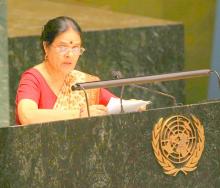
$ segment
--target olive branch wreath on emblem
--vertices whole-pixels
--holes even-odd
[[[163,118],[161,118],[155,126],[152,133],[152,145],[154,152],[155,155],[160,165],[163,167],[164,171],[165,174],[176,176],[178,172],[182,171],[186,176],[187,174],[187,173],[196,169],[197,167],[198,162],[204,149],[204,144],[205,140],[204,133],[204,129],[202,125],[198,119],[195,116],[191,115],[192,118],[197,129],[198,133],[198,142],[197,144],[194,152],[190,158],[183,167],[178,168],[173,164],[165,157],[163,155],[160,150],[159,143],[160,134],[163,123]]]

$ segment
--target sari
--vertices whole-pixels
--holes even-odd
[[[80,114],[82,111],[82,109],[86,109],[87,108],[86,103],[86,99],[84,91],[80,90],[72,91],[71,87],[73,84],[85,82],[99,81],[100,79],[97,77],[80,71],[74,70],[73,69],[66,77],[64,81],[64,83],[57,97],[57,99],[54,106],[54,109],[67,110],[72,110],[74,114],[78,114],[80,118]],[[99,101],[100,89],[90,89],[86,90],[88,100],[88,104],[91,105],[99,104]]]

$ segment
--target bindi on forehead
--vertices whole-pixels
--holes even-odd
[[[69,41],[69,44],[80,44],[82,42],[78,41]]]
[[[62,40],[64,41],[59,41],[63,44],[71,44],[72,46],[72,44],[76,45],[80,45],[81,43],[81,41],[77,41],[69,40],[71,41],[64,40],[66,41]]]

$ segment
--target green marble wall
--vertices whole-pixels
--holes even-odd
[[[8,72],[8,46],[7,29],[7,25],[6,20],[7,22],[6,15],[6,0],[0,0],[0,89],[0,127],[3,126],[9,125],[9,81]]]
[[[89,73],[99,75],[102,80],[112,79],[111,72],[113,70],[120,70],[124,75],[124,77],[131,77],[171,72],[183,71],[184,47],[183,37],[184,33],[182,24],[173,24],[171,25],[166,25],[146,27],[117,29],[85,32],[84,35],[84,45],[86,49],[86,53],[81,58],[78,65],[78,69],[82,70]],[[15,95],[18,82],[21,73],[26,69],[42,61],[39,39],[37,35],[36,37],[18,37],[9,39],[9,44],[10,78],[10,87],[12,91],[10,94],[10,101],[11,115],[13,118],[14,103]],[[154,101],[152,107],[160,107],[172,105],[172,100],[163,96],[159,96],[139,89],[133,89],[126,86],[124,98],[137,98]],[[178,102],[184,103],[184,95],[183,91],[184,85],[183,81],[174,81],[172,82],[160,83],[146,86],[174,95],[177,99]],[[115,88],[111,90],[120,97],[120,88]],[[11,124],[14,124],[13,120]]]
[[[61,122],[47,123],[40,125],[32,125],[21,127],[14,127],[0,128],[0,187],[54,187],[156,187],[177,187],[181,188],[188,187],[220,187],[220,147],[219,149],[220,140],[219,121],[220,101],[199,104],[150,110],[142,113],[134,113],[85,119],[81,119]],[[197,168],[195,171],[191,172],[186,176],[180,172],[176,177],[169,176],[164,174],[162,169],[155,158],[151,144],[153,127],[158,121],[160,117],[166,118],[172,115],[181,115],[188,116],[192,114],[199,118],[205,129],[205,147]]]

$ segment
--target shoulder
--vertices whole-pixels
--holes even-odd
[[[21,77],[17,90],[16,102],[18,105],[18,102],[22,99],[31,99],[37,102],[40,95],[40,88],[41,82],[39,78],[38,71],[33,68],[31,68],[27,70],[21,75]]]
[[[22,73],[21,77],[41,77],[41,76],[40,72],[36,69],[35,68],[31,68],[29,69],[28,69]]]
[[[26,89],[33,88],[38,89],[42,87],[43,84],[44,86],[44,79],[38,70],[34,68],[31,68],[22,73],[19,83],[18,87],[19,91],[22,87],[23,89],[26,88]]]
[[[25,80],[35,80],[40,82],[43,78],[41,74],[38,70],[34,68],[29,68],[31,69],[27,69],[26,71],[22,73],[20,81]]]

